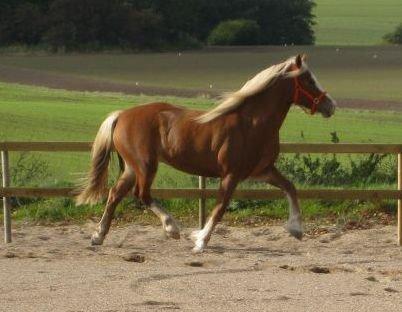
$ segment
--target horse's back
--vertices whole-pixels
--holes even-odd
[[[137,119],[152,118],[157,117],[160,112],[167,111],[182,111],[186,108],[175,105],[163,102],[154,102],[156,103],[151,103],[134,106],[123,111],[122,112],[119,117],[119,120],[123,120],[127,118],[131,120],[133,119]]]

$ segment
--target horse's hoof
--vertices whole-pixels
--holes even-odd
[[[190,238],[195,244],[197,242],[199,238],[199,234],[201,230],[195,230],[191,233]]]
[[[168,218],[165,222],[163,228],[164,226],[164,230],[167,236],[167,237],[175,239],[180,239],[180,232],[179,228],[177,224],[174,220],[173,218]]]
[[[303,228],[300,216],[298,217],[291,217],[288,221],[286,227],[287,230],[290,234],[292,236],[299,240],[301,240],[303,236]]]
[[[200,254],[204,252],[204,248],[200,246],[196,246],[192,249],[192,253],[195,254]]]
[[[203,252],[205,247],[205,242],[203,238],[201,236],[200,238],[201,232],[201,230],[196,230],[192,232],[190,237],[193,242],[194,242],[195,246],[192,250],[192,251],[194,254],[198,254]]]
[[[102,245],[103,243],[104,238],[100,237],[98,233],[94,233],[91,238],[91,245],[94,246],[98,245]]]
[[[302,230],[289,227],[287,228],[289,229],[287,229],[291,236],[292,236],[299,240],[302,240],[303,235],[303,231]]]
[[[177,240],[180,239],[180,232],[165,231],[166,234],[168,238],[172,238]]]

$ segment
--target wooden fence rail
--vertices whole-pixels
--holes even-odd
[[[282,143],[281,148],[281,153],[366,153],[397,154],[398,190],[373,190],[315,189],[299,190],[298,194],[301,199],[310,199],[314,198],[343,200],[348,199],[364,199],[368,200],[389,199],[398,199],[398,245],[402,246],[402,144],[323,144],[315,143],[311,144],[289,143]],[[2,176],[3,186],[0,190],[0,197],[3,197],[5,243],[11,242],[11,218],[9,197],[72,197],[74,190],[70,188],[20,188],[10,187],[9,164],[8,151],[72,152],[87,152],[91,150],[92,142],[0,142],[0,147],[2,163]],[[206,177],[199,177],[199,189],[152,189],[153,196],[163,199],[180,198],[199,198],[199,222],[201,228],[205,221],[205,199],[211,197],[216,197],[218,191],[214,189],[206,189]],[[278,190],[237,190],[234,194],[234,198],[245,199],[276,199],[283,198],[284,194]]]

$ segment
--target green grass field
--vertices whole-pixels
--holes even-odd
[[[376,45],[383,44],[383,36],[387,33],[393,31],[398,24],[402,23],[402,2],[399,0],[368,0],[364,1],[358,0],[315,0],[317,5],[314,11],[317,23],[314,28],[316,35],[316,45],[335,45],[348,46]]]
[[[233,49],[226,51],[216,50],[185,52],[179,56],[175,53],[78,55],[34,55],[28,56],[0,55],[0,65],[22,69],[34,69],[39,71],[55,73],[73,78],[82,77],[128,84],[138,83],[145,86],[202,89],[208,89],[210,84],[214,90],[234,90],[260,70],[298,52],[309,53],[311,67],[321,82],[335,98],[402,101],[402,47],[383,47],[337,48],[333,47],[268,47],[252,49]],[[138,104],[161,100],[198,109],[208,109],[214,105],[214,100],[199,98],[187,98],[136,96],[114,93],[78,92],[0,83],[0,140],[26,140],[30,141],[47,140],[84,141],[93,139],[100,123],[109,112]],[[295,107],[290,113],[281,131],[282,141],[295,142],[329,142],[331,132],[336,131],[342,142],[357,142],[402,143],[402,115],[396,112],[340,109],[332,119],[324,119],[319,116],[311,117]],[[88,170],[89,153],[31,153],[38,159],[47,164],[50,175],[42,180],[25,181],[24,185],[38,185],[47,186],[72,184]],[[35,220],[75,220],[93,216],[98,217],[102,210],[101,206],[76,210],[68,200],[50,200],[29,205],[15,213],[15,218]],[[351,211],[356,218],[361,205],[339,203],[326,204],[322,202],[305,202],[305,215],[311,218],[322,215],[346,216]],[[283,218],[287,215],[286,204],[282,201],[274,201],[268,205],[244,209],[231,214],[229,218],[246,220],[250,216],[258,216],[265,220],[269,218]],[[188,187],[197,185],[197,179],[161,165],[155,185],[159,187]],[[164,204],[174,212],[189,221],[195,215],[196,201],[173,200]],[[117,214],[124,219],[133,217],[128,206],[123,205]],[[11,161],[14,165],[21,155],[12,152]],[[389,185],[377,185],[374,187],[389,187]],[[305,134],[302,140],[301,131]]]
[[[384,100],[402,101],[402,47],[392,46],[382,47],[347,47],[339,49],[335,47],[275,47],[228,49],[229,50],[211,49],[204,51],[183,52],[180,56],[176,53],[120,54],[92,54],[52,55],[0,55],[0,65],[24,69],[32,69],[40,71],[54,73],[73,78],[78,77],[133,85],[137,83],[141,85],[168,88],[209,90],[211,84],[213,90],[236,90],[246,81],[261,70],[290,56],[304,52],[308,54],[310,66],[323,86],[336,98],[345,99]]]
[[[74,92],[0,83],[0,140],[23,140],[32,141],[47,140],[76,141],[92,140],[100,123],[110,111],[157,100],[164,100],[192,108],[207,109],[215,104],[211,100],[161,97],[133,96],[111,93]],[[318,115],[313,117],[296,108],[291,110],[281,132],[282,141],[299,142],[329,142],[329,132],[336,131],[343,142],[383,142],[402,143],[401,130],[402,116],[391,112],[382,112],[347,110],[339,110],[332,119],[324,119]],[[75,208],[70,201],[58,199],[31,203],[16,211],[13,216],[17,219],[37,221],[72,220],[83,220],[89,217],[99,217],[102,211],[102,204],[94,207]],[[89,153],[31,153],[47,164],[50,176],[40,181],[32,180],[34,185],[48,186],[72,184],[88,170]],[[329,216],[336,222],[351,218],[360,218],[359,209],[372,210],[373,204],[334,203],[310,201],[304,202],[305,215],[308,219]],[[232,212],[227,217],[230,222],[246,222],[251,218],[255,218],[257,224],[262,224],[272,219],[285,218],[287,214],[287,204],[283,201],[270,201],[267,206],[250,202],[251,207]],[[159,170],[155,185],[159,187],[196,187],[198,178],[184,174],[162,165]],[[184,200],[165,201],[165,205],[183,221],[193,225],[196,219],[196,201]],[[149,215],[143,215],[140,210],[132,210],[132,204],[125,204],[120,207],[117,213],[118,218],[124,220],[139,219],[143,222],[151,222]],[[11,165],[15,165],[20,154],[11,152]],[[304,140],[300,136],[300,131],[304,131]],[[24,181],[23,185],[28,186],[30,182]],[[212,208],[212,200],[207,203]],[[387,203],[384,209],[390,209]]]
[[[140,96],[130,96],[113,93],[74,92],[0,83],[0,140],[51,141],[78,141],[93,140],[99,125],[108,113],[115,110],[129,107],[136,104],[162,100],[198,109],[208,109],[214,105],[213,101],[199,98],[194,99]],[[282,141],[295,142],[329,142],[331,132],[336,131],[342,142],[357,142],[402,143],[401,129],[402,121],[402,115],[384,111],[373,111],[339,110],[332,119],[324,119],[318,115],[313,117],[306,114],[296,107],[290,113],[281,131]],[[55,182],[66,181],[73,182],[78,174],[87,171],[89,155],[80,153],[41,154],[49,164],[52,174],[51,179]],[[157,181],[158,185],[182,186],[188,185],[190,177],[185,175],[179,175],[171,169],[163,166]],[[301,130],[305,138],[301,139]]]

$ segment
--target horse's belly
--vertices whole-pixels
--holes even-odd
[[[180,171],[187,172],[185,173],[196,175],[210,177],[220,177],[219,169],[215,164],[214,166],[215,161],[206,161],[206,159],[201,159],[197,157],[186,157],[178,155],[169,156],[165,155],[161,155],[159,159],[162,162],[173,167],[174,168]]]
[[[211,143],[212,137],[211,131],[204,126],[196,124],[188,119],[182,119],[178,118],[175,123],[172,121],[174,116],[165,114],[163,125],[160,129],[161,144],[159,153],[159,160],[179,170],[192,174],[212,177],[216,177],[220,176],[217,156],[217,152]]]

